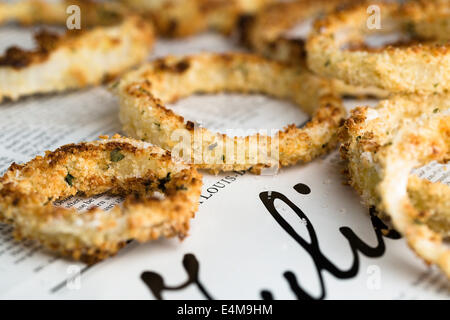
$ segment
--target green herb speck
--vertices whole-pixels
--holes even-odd
[[[70,186],[74,185],[73,184],[73,180],[76,179],[69,173],[68,173],[65,178],[66,183]]]
[[[125,158],[125,157],[120,151],[120,149],[114,149],[110,154],[110,160],[113,162],[118,162]]]

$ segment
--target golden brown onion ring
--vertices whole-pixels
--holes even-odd
[[[448,22],[450,18],[450,2],[438,0],[436,1],[410,1],[403,5],[392,3],[370,2],[360,5],[353,6],[342,11],[338,11],[315,23],[314,32],[307,41],[307,52],[308,66],[315,72],[323,76],[331,77],[342,80],[350,84],[360,86],[373,86],[393,92],[400,93],[419,93],[428,94],[446,92],[450,89],[450,59],[449,40],[450,28]],[[363,41],[366,36],[379,32],[386,33],[399,30],[410,37],[407,44],[385,46],[381,48],[367,48]],[[372,21],[367,11],[369,5],[378,5],[380,14],[381,30],[369,29],[367,23]],[[439,16],[434,18],[435,12],[439,12]]]
[[[133,239],[143,242],[161,237],[186,236],[189,228],[189,222],[197,210],[199,197],[201,190],[201,176],[193,167],[172,159],[171,154],[163,149],[140,141],[115,136],[111,139],[87,143],[71,144],[62,147],[53,152],[47,152],[44,157],[39,156],[24,165],[13,164],[0,180],[0,218],[13,225],[16,238],[24,238],[38,240],[46,247],[59,253],[90,262],[100,260],[116,253],[128,240]],[[109,192],[114,195],[126,196],[123,206],[117,206],[107,213],[96,207],[84,213],[55,206],[51,202],[75,195],[93,196],[105,192]]]
[[[327,152],[336,146],[336,133],[345,116],[345,110],[339,97],[335,95],[332,85],[326,80],[316,77],[300,66],[293,67],[255,55],[234,53],[224,54],[213,54],[206,53],[185,57],[168,57],[154,61],[126,75],[113,87],[120,100],[120,118],[126,133],[136,138],[151,142],[169,150],[177,149],[180,144],[180,137],[176,134],[187,134],[184,159],[213,172],[251,169],[258,174],[264,167],[285,166],[292,165],[300,161],[307,162]],[[283,99],[287,99],[297,104],[311,116],[311,120],[301,129],[292,124],[272,137],[261,134],[244,137],[232,137],[212,132],[205,128],[195,128],[194,123],[183,118],[163,105],[195,93],[223,92],[260,93]],[[195,144],[197,133],[203,140],[200,146]],[[196,160],[196,154],[202,156],[202,160]]]
[[[0,101],[6,98],[15,100],[22,96],[38,93],[55,92],[99,84],[123,72],[127,69],[143,61],[148,57],[154,41],[154,34],[152,26],[139,17],[133,16],[127,16],[118,23],[110,26],[100,26],[87,30],[71,30],[61,36],[43,31],[36,36],[38,47],[34,50],[29,51],[14,47],[9,48],[0,59]]]
[[[432,161],[447,162],[450,158],[450,97],[446,95],[414,96],[403,95],[394,97],[381,102],[377,108],[360,107],[353,110],[342,131],[343,144],[340,151],[347,161],[350,178],[350,183],[362,196],[365,203],[369,206],[373,206],[390,217],[396,229],[404,235],[412,249],[428,263],[437,264],[450,278],[450,251],[443,242],[443,238],[448,237],[450,230],[450,187],[441,183],[432,184],[410,174],[413,169]]]

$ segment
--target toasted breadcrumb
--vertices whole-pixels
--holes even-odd
[[[209,169],[213,172],[250,169],[259,174],[263,168],[287,166],[300,162],[308,162],[336,147],[338,127],[345,119],[345,110],[339,97],[335,95],[332,85],[326,80],[316,77],[303,68],[289,66],[281,63],[268,60],[256,55],[236,53],[220,54],[203,53],[198,55],[183,57],[166,57],[147,64],[135,71],[129,73],[113,86],[113,90],[120,98],[120,118],[126,133],[136,138],[155,143],[171,151],[179,144],[179,137],[174,137],[174,132],[180,129],[189,134],[191,141],[195,141],[195,135],[199,134],[203,138],[201,147],[188,147],[191,155],[186,161],[190,161],[200,168]],[[223,92],[261,93],[283,99],[287,99],[297,104],[312,117],[303,129],[291,124],[272,137],[261,134],[244,137],[232,137],[212,132],[205,128],[195,128],[194,123],[183,118],[164,106],[164,104],[198,92],[211,92]],[[264,156],[257,159],[252,157],[250,141],[258,141],[255,154]],[[203,159],[214,159],[217,161],[196,163],[195,154],[203,155]],[[271,145],[279,142],[279,149],[272,153]],[[228,153],[231,147],[231,160]]]
[[[449,48],[450,32],[450,2],[446,0],[434,1],[408,1],[403,4],[368,1],[331,14],[315,23],[314,31],[307,41],[307,58],[309,68],[320,75],[339,79],[353,85],[364,86],[375,86],[393,93],[417,93],[422,94],[447,93],[450,88],[450,52]],[[367,48],[363,42],[365,37],[376,32],[382,32],[386,33],[399,30],[411,38],[411,43],[405,44],[384,46],[380,48]],[[381,29],[370,29],[367,24],[370,17],[367,12],[369,6],[377,5],[380,9]]]
[[[342,140],[341,153],[348,165],[349,182],[361,195],[365,204],[370,207],[374,206],[391,219],[396,229],[405,236],[412,249],[428,263],[437,264],[450,278],[450,251],[444,244],[442,239],[450,235],[450,187],[442,183],[432,183],[411,175],[411,170],[432,161],[436,161],[446,163],[450,158],[450,97],[446,95],[417,96],[413,95],[401,95],[382,101],[377,108],[359,107],[353,110],[351,116],[345,123],[340,134]]]
[[[197,210],[202,183],[202,176],[192,167],[172,158],[169,152],[150,144],[118,136],[89,143],[70,144],[38,157],[23,165],[13,164],[0,180],[0,219],[13,225],[16,238],[37,240],[53,251],[89,262],[94,262],[115,254],[128,240],[134,239],[143,242],[163,237],[186,237],[189,227],[189,222]],[[80,213],[73,209],[67,209],[54,206],[52,202],[76,195],[91,196],[105,192],[126,197],[123,206],[117,206],[107,213],[96,207],[84,213]],[[162,192],[163,197],[157,195]]]
[[[133,16],[127,16],[118,25],[96,27],[85,31],[81,30],[68,31],[65,35],[60,36],[46,32],[38,34],[36,38],[38,45],[36,49],[29,51],[13,47],[7,50],[4,56],[0,57],[0,101],[6,98],[15,100],[22,96],[38,93],[47,93],[79,88],[91,85],[96,85],[112,78],[146,59],[152,47],[154,40],[154,35],[152,26],[140,18]]]

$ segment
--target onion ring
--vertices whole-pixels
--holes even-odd
[[[354,3],[361,0],[318,0],[314,1],[308,0],[298,0],[293,2],[289,2],[275,3],[267,7],[256,15],[244,17],[240,22],[240,35],[244,44],[256,52],[268,58],[288,63],[306,64],[306,56],[305,41],[302,39],[292,38],[287,35],[287,32],[296,25],[300,23],[306,23],[313,18],[317,18],[336,9],[349,4]],[[350,96],[355,97],[374,97],[383,98],[388,96],[388,93],[375,87],[357,87],[349,85],[341,81],[333,79],[335,90],[344,97]]]
[[[348,169],[350,177],[350,183],[361,195],[366,205],[375,207],[392,219],[395,228],[405,236],[411,248],[428,263],[436,263],[450,278],[450,249],[446,248],[442,239],[450,235],[450,187],[441,183],[432,183],[411,175],[411,170],[432,161],[445,162],[450,159],[450,100],[448,95],[413,96],[401,95],[382,101],[376,109],[361,107],[354,109],[342,130],[343,143],[341,150],[344,159],[348,160]]]
[[[64,255],[90,262],[94,262],[115,254],[128,240],[133,239],[143,242],[161,237],[186,236],[189,228],[189,221],[197,210],[202,183],[200,174],[191,166],[173,160],[169,152],[150,144],[121,137],[117,135],[112,138],[95,142],[66,145],[53,152],[47,152],[44,157],[39,156],[24,165],[13,164],[0,180],[0,216],[3,221],[12,223],[16,237],[37,240],[47,247]],[[52,201],[79,194],[90,196],[108,191],[115,195],[127,195],[122,207],[117,206],[107,213],[98,208],[93,208],[81,214],[74,210],[53,206]]]
[[[403,5],[394,3],[372,2],[348,8],[330,15],[316,23],[314,32],[307,41],[307,53],[308,66],[315,72],[323,76],[337,78],[353,85],[364,86],[374,86],[395,93],[418,93],[422,94],[445,93],[450,89],[450,44],[448,43],[450,27],[444,23],[439,30],[443,21],[450,21],[450,1],[409,1]],[[401,30],[412,39],[405,45],[391,45],[380,48],[367,48],[363,43],[364,36],[372,34],[377,31],[390,32],[394,30]],[[369,30],[367,23],[369,18],[367,11],[369,5],[378,5],[380,14],[381,30]],[[433,17],[438,11],[442,16],[435,19]],[[432,23],[433,27],[424,27]]]
[[[38,93],[44,93],[55,92],[98,84],[115,76],[146,59],[153,45],[154,35],[152,26],[139,17],[129,16],[123,18],[118,25],[96,27],[87,31],[75,30],[70,30],[62,36],[44,31],[38,34],[36,38],[38,45],[37,49],[29,51],[14,47],[9,48],[4,56],[0,57],[0,101],[6,98],[15,100],[22,96]]]
[[[239,53],[217,54],[206,53],[185,57],[168,57],[156,60],[126,75],[118,82],[112,86],[120,101],[120,118],[126,133],[136,138],[155,143],[168,150],[173,150],[179,143],[179,137],[172,137],[179,130],[189,133],[188,141],[195,141],[197,133],[203,140],[201,146],[188,144],[188,155],[182,155],[185,161],[196,164],[200,168],[213,170],[213,172],[251,169],[255,173],[260,173],[263,168],[293,165],[299,161],[307,162],[327,152],[336,146],[337,130],[344,120],[345,112],[341,99],[335,95],[332,85],[328,81],[316,77],[303,68],[291,66],[265,59],[256,55]],[[272,137],[261,134],[244,137],[229,137],[201,127],[194,131],[195,124],[190,121],[185,122],[184,118],[167,109],[164,104],[195,93],[220,92],[263,93],[277,98],[288,99],[302,107],[313,118],[301,129],[292,124]],[[200,163],[194,159],[195,153],[203,155],[203,159],[216,159],[213,163]],[[257,159],[253,158],[251,141],[257,141],[256,156],[267,154]],[[273,153],[267,149],[278,143],[280,148]]]
[[[318,0],[314,1],[308,0],[297,0],[299,1],[274,3],[262,10],[257,15],[243,17],[240,27],[241,35],[243,42],[255,51],[264,56],[280,61],[288,62],[295,61],[303,63],[306,56],[303,39],[291,39],[286,34],[291,28],[300,23],[305,23],[309,20],[330,12],[345,1],[341,0]]]
[[[209,29],[213,29],[223,33],[228,34],[232,32],[237,22],[240,15],[249,14],[256,12],[274,0],[159,0],[155,1],[139,0],[122,0],[126,5],[140,13],[149,16],[154,23],[160,35],[171,37],[186,37]]]

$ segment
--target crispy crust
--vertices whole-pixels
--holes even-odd
[[[171,151],[178,147],[180,137],[173,136],[178,132],[188,134],[188,154],[183,155],[186,161],[190,161],[202,168],[209,169],[214,172],[251,169],[258,174],[263,167],[292,165],[300,161],[307,162],[327,152],[336,146],[336,133],[345,116],[345,110],[339,97],[335,95],[331,84],[327,81],[316,77],[301,67],[293,67],[254,55],[234,53],[224,54],[213,54],[206,53],[187,57],[168,57],[154,61],[126,75],[113,87],[120,100],[120,118],[126,133],[134,137],[155,143]],[[312,118],[304,128],[298,128],[294,125],[288,126],[272,138],[261,134],[244,137],[232,137],[212,132],[205,128],[194,128],[194,123],[183,118],[164,106],[164,104],[198,92],[206,93],[223,92],[261,93],[284,99],[288,99],[302,107]],[[196,154],[203,155],[203,159],[215,159],[211,164],[196,160]],[[197,133],[203,139],[201,147],[196,144]],[[251,149],[252,141],[258,141],[257,149]],[[271,149],[279,142],[279,150]]]
[[[201,176],[193,167],[172,159],[170,153],[156,146],[130,139],[115,136],[111,139],[89,143],[66,145],[53,152],[47,152],[44,157],[37,157],[24,165],[13,164],[0,180],[0,219],[13,224],[16,238],[20,239],[25,238],[38,240],[49,249],[74,258],[94,262],[115,254],[128,240],[133,239],[143,242],[161,237],[186,236],[189,228],[189,221],[197,210],[202,183]],[[53,206],[52,201],[79,194],[90,196],[108,191],[113,194],[126,196],[123,206],[117,206],[107,213],[98,208],[91,209],[85,213],[79,213],[74,209],[67,209]],[[158,196],[154,192],[164,193],[164,197]]]
[[[138,12],[147,16],[153,21],[159,34],[169,37],[186,37],[209,29],[213,29],[227,34],[232,32],[237,22],[240,15],[256,12],[275,0],[158,0],[154,1],[140,0],[123,0],[121,1]]]
[[[317,18],[338,8],[357,2],[362,0],[298,0],[293,2],[276,3],[269,6],[256,15],[244,17],[240,20],[240,34],[242,42],[254,51],[266,57],[279,61],[304,65],[306,64],[306,56],[305,41],[302,39],[295,39],[287,37],[286,33],[298,23],[306,22],[313,18]],[[361,98],[364,97],[387,97],[387,92],[374,87],[357,87],[350,85],[338,80],[333,79],[335,90],[344,97],[349,96]]]
[[[448,23],[450,19],[450,1],[410,1],[403,5],[393,3],[371,2],[351,7],[342,11],[337,11],[316,23],[314,32],[307,42],[308,66],[320,75],[339,79],[354,85],[365,86],[375,86],[395,93],[417,93],[426,94],[447,92],[450,87],[450,52],[448,43],[450,30]],[[374,32],[366,26],[369,15],[367,11],[368,5],[378,5],[380,9],[382,32],[389,32],[393,30],[401,30],[415,41],[409,45],[394,46],[390,45],[377,50],[369,50],[361,45],[364,36]],[[434,19],[436,11],[440,14]],[[354,49],[345,49],[346,46]]]
[[[127,16],[118,25],[97,27],[86,31],[80,30],[68,32],[62,36],[45,32],[38,34],[36,38],[38,46],[35,50],[27,51],[15,47],[8,49],[5,55],[0,58],[0,101],[5,98],[16,99],[22,96],[37,93],[43,93],[54,92],[84,87],[90,85],[95,85],[111,78],[146,59],[154,41],[153,27],[138,16]]]
[[[450,236],[450,187],[440,183],[431,183],[410,175],[411,170],[432,161],[447,162],[450,158],[450,97],[446,95],[417,96],[403,95],[382,101],[376,109],[361,107],[354,109],[351,116],[346,122],[341,133],[342,141],[341,154],[348,162],[348,170],[351,185],[361,194],[366,205],[374,206],[391,218],[396,229],[404,235],[412,249],[428,263],[436,263],[450,278],[450,252],[442,242],[442,238]]]

